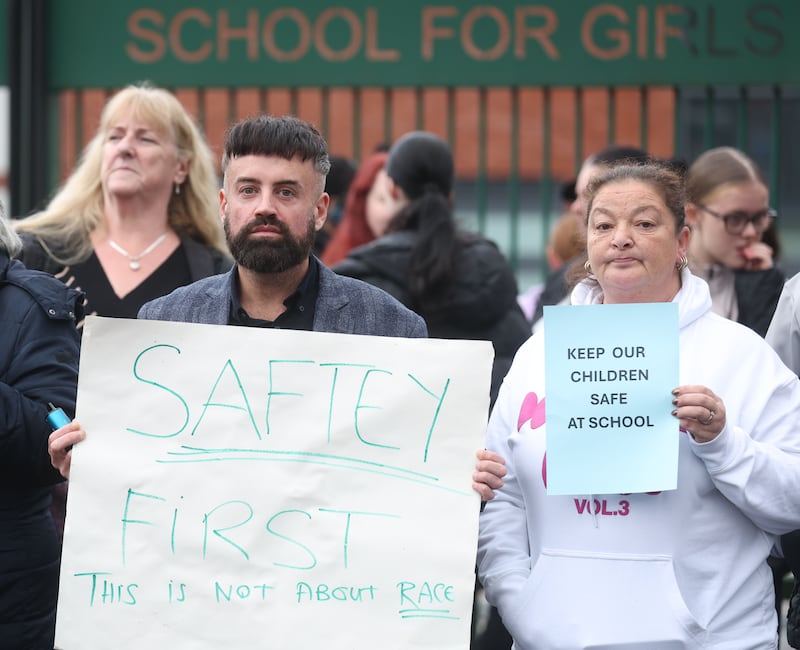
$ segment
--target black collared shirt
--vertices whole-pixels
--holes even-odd
[[[312,331],[316,302],[319,290],[319,261],[311,255],[308,270],[296,291],[283,302],[287,309],[273,321],[251,318],[243,308],[240,302],[238,272],[231,273],[231,301],[228,321],[228,325],[288,329]]]

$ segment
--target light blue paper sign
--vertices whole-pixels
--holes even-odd
[[[677,484],[679,437],[679,422],[672,414],[672,389],[678,385],[678,308],[676,303],[646,303],[646,304],[558,306],[544,308],[546,383],[546,437],[547,493],[557,495],[636,493],[676,489]]]

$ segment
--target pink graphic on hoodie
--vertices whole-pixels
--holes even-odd
[[[535,429],[541,427],[545,422],[545,398],[540,400],[535,392],[532,392],[527,394],[521,406],[518,418],[517,430],[520,431],[527,422],[530,422],[531,429]]]
[[[520,409],[518,419],[517,430],[520,431],[525,424],[529,422],[531,429],[536,429],[542,426],[545,422],[545,398],[540,400],[535,392],[531,392],[526,395]],[[546,467],[546,453],[543,458],[542,467],[542,477],[545,488],[547,484]]]

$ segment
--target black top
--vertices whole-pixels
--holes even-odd
[[[785,275],[780,267],[773,267],[765,270],[753,271],[740,269],[735,271],[735,293],[737,297],[738,311],[738,322],[749,327],[764,338],[777,306],[778,301],[785,282]]]
[[[176,288],[192,282],[187,258],[182,244],[151,274],[125,296],[120,297],[115,293],[99,260],[94,252],[84,261],[70,266],[63,270],[64,275],[61,279],[66,282],[70,275],[74,280],[70,285],[85,292],[86,296],[85,313],[107,317],[136,318],[139,308],[146,302],[169,293]]]
[[[238,278],[238,273],[231,273],[231,301],[228,321],[229,325],[287,329],[312,331],[314,319],[316,303],[319,291],[319,261],[313,255],[309,262],[309,267],[307,272],[296,291],[284,300],[284,305],[288,308],[273,321],[258,319],[250,317],[241,305]]]
[[[231,268],[233,261],[229,256],[213,247],[194,240],[186,234],[179,233],[180,245],[166,261],[138,287],[122,299],[114,293],[96,257],[93,253],[86,259],[67,267],[49,252],[54,250],[58,255],[69,257],[64,247],[53,241],[44,242],[37,236],[24,232],[21,236],[24,246],[19,258],[27,268],[41,270],[53,275],[67,285],[76,288],[77,280],[89,297],[86,312],[109,317],[118,316],[136,318],[139,307],[148,301],[161,296],[179,287],[213,275],[225,273]],[[92,295],[95,289],[100,290],[100,295]],[[132,304],[137,307],[130,311]]]
[[[563,299],[569,295],[570,289],[566,276],[568,270],[575,262],[577,258],[573,258],[565,263],[556,270],[549,273],[546,278],[543,290],[538,299],[531,322],[536,323],[543,315],[543,307],[546,306],[558,305]]]

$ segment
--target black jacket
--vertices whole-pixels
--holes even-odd
[[[788,645],[793,648],[800,648],[800,580],[796,575],[789,602],[786,624],[786,633]]]
[[[738,322],[747,326],[757,332],[760,336],[764,337],[774,314],[778,300],[785,282],[785,275],[781,269],[774,267],[763,271],[736,270],[735,275],[735,291],[739,311]]]
[[[796,530],[781,536],[781,543],[786,561],[794,576],[794,586],[790,597],[786,624],[787,643],[793,648],[800,648],[800,530]]]
[[[461,258],[458,263],[458,279],[444,299],[439,312],[441,316],[434,319],[424,314],[430,338],[485,340],[493,342],[495,353],[491,386],[491,404],[518,348],[531,334],[531,328],[517,302],[517,281],[505,257],[495,244],[482,236],[469,234],[465,240]],[[412,310],[416,310],[408,291],[408,272],[411,250],[418,234],[413,231],[401,231],[388,234],[370,243],[352,250],[347,258],[332,268],[337,273],[362,280],[384,289]]]
[[[47,446],[50,429],[46,421],[49,401],[62,407],[71,418],[74,414],[77,386],[79,339],[75,321],[82,318],[83,295],[45,273],[29,270],[0,251],[0,416],[0,646],[6,650],[37,650],[52,647],[58,578],[59,541],[49,511],[51,486],[62,479],[50,463]]]

